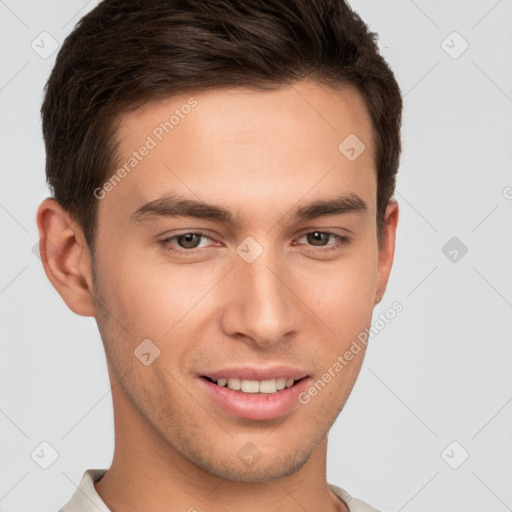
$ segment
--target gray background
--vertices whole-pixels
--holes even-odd
[[[512,1],[353,0],[352,4],[379,37],[381,50],[395,72],[404,95],[403,153],[396,195],[401,207],[395,263],[386,294],[373,318],[399,300],[405,308],[371,342],[361,374],[346,407],[334,426],[329,441],[328,480],[385,511],[512,511],[512,348],[510,332],[512,313],[512,60]],[[51,37],[60,45],[80,17],[96,5],[96,1],[8,1],[0,2],[0,219],[2,238],[0,285],[1,354],[0,361],[0,510],[12,512],[32,510],[54,512],[73,494],[85,468],[109,467],[113,451],[113,422],[111,398],[103,349],[94,319],[72,314],[50,284],[32,247],[39,241],[34,217],[39,202],[48,195],[44,175],[44,154],[39,115],[43,87],[55,59]],[[58,458],[45,470],[30,456],[45,441],[58,452]]]

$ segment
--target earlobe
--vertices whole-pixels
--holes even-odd
[[[391,270],[394,258],[396,231],[398,223],[399,211],[398,202],[393,198],[389,203],[386,211],[384,221],[382,246],[379,251],[378,272],[378,279],[374,305],[381,301],[385,291]]]
[[[49,280],[71,310],[82,316],[95,316],[95,310],[91,274],[91,259],[89,250],[82,231],[69,214],[52,198],[46,198],[39,206],[36,218],[40,242],[40,254],[45,272]]]

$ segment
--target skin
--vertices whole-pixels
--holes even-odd
[[[51,198],[43,200],[36,216],[43,252],[50,239],[55,255],[42,261],[48,278],[71,310],[80,315],[95,316],[105,349],[113,399],[116,444],[111,469],[94,487],[112,511],[165,510],[254,511],[349,510],[328,488],[326,478],[327,434],[352,390],[364,358],[364,348],[306,405],[297,404],[290,412],[277,420],[253,421],[237,418],[218,407],[204,392],[198,374],[238,364],[268,365],[272,363],[304,367],[315,382],[343,354],[361,331],[370,326],[373,309],[385,291],[393,260],[399,205],[392,199],[386,213],[381,250],[377,245],[376,222],[377,187],[371,122],[361,95],[353,87],[336,92],[315,82],[304,81],[273,91],[218,89],[192,94],[198,104],[127,176],[99,201],[97,242],[94,262],[79,225]],[[235,228],[214,220],[184,217],[152,219],[142,224],[132,223],[129,216],[140,206],[168,192],[224,206],[237,216]],[[156,127],[190,98],[190,94],[152,102],[121,117],[119,167]],[[340,193],[355,193],[368,204],[368,212],[326,216],[297,223],[290,218],[292,209],[314,200],[331,198]],[[158,241],[189,232],[205,231],[207,237],[194,240],[197,252],[191,256],[172,253]],[[351,132],[366,144],[366,150],[352,163],[337,148]],[[159,347],[161,355],[146,367],[132,352],[146,337]],[[249,264],[235,250],[248,235],[258,241],[264,252]],[[244,464],[236,453],[250,441],[262,457],[252,468]],[[350,245],[336,247],[336,239],[327,236],[318,242],[308,232],[327,231],[351,237]],[[193,244],[176,237],[166,245],[184,253]]]

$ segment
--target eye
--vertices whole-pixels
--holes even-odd
[[[202,249],[205,247],[199,245],[201,238],[211,240],[207,235],[201,232],[187,232],[166,238],[160,241],[161,245],[167,250],[177,253],[195,253],[194,249]],[[171,242],[176,241],[179,248],[176,250],[176,245]]]
[[[336,250],[343,246],[349,245],[351,241],[351,238],[339,234],[327,231],[313,231],[305,234],[299,239],[306,238],[307,242],[314,247],[319,247],[322,252],[324,252],[332,250]],[[329,244],[324,242],[328,242],[331,237],[335,240],[335,244]],[[323,250],[322,247],[331,246]]]

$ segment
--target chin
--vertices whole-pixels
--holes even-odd
[[[202,470],[222,479],[240,483],[263,483],[272,481],[292,475],[301,469],[311,456],[313,449],[308,453],[298,453],[288,456],[265,454],[260,460],[251,467],[247,467],[244,463],[240,461],[236,455],[232,458],[221,458],[214,460],[193,460]]]

